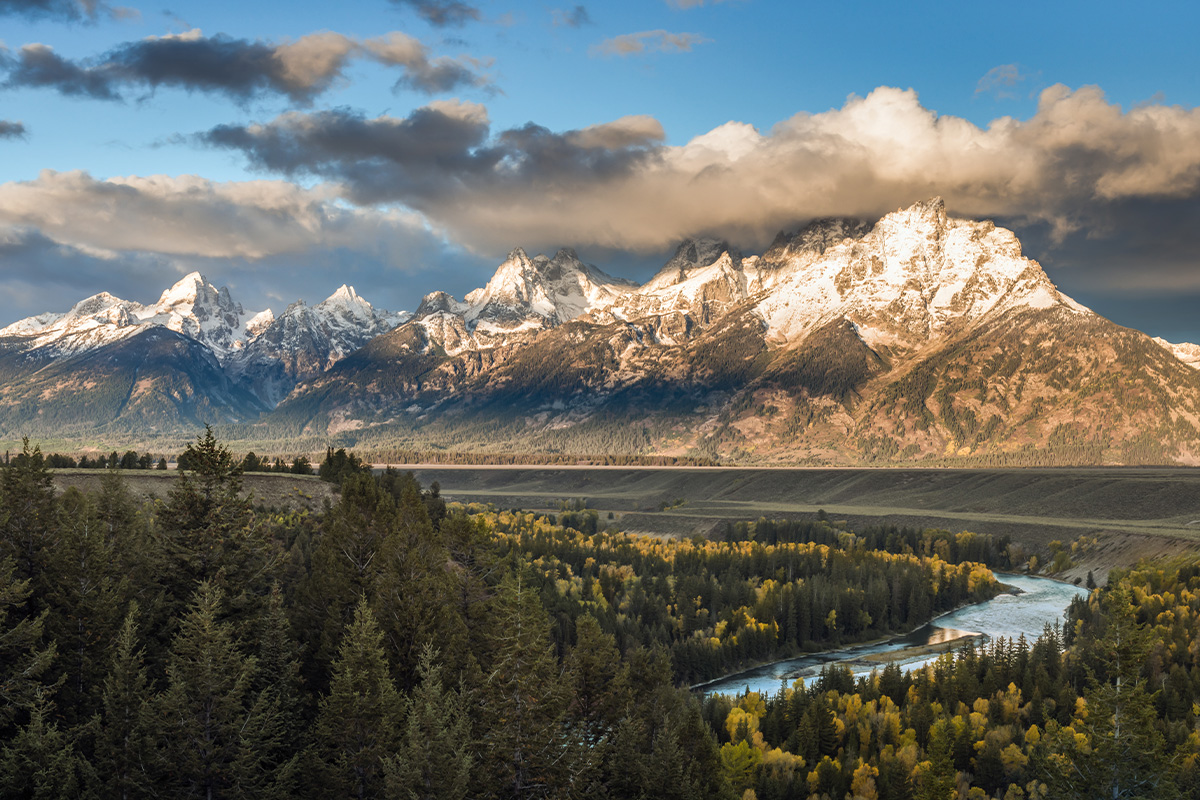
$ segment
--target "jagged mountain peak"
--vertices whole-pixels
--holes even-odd
[[[814,259],[820,257],[830,248],[848,239],[860,239],[871,230],[872,225],[854,218],[832,217],[816,219],[793,233],[779,232],[772,243],[759,259],[758,265],[760,269],[775,269],[801,258]]]
[[[582,262],[573,249],[559,249],[553,258],[541,255],[531,259],[523,249],[518,247],[513,250],[485,286],[468,293],[464,299],[468,307],[464,314],[466,321],[474,323],[481,321],[507,326],[525,324],[535,317],[554,325],[579,317],[594,307],[608,305],[614,298],[635,288],[636,284],[610,276],[597,268]]]
[[[714,264],[724,255],[728,254],[731,263],[739,263],[742,256],[728,243],[722,240],[708,238],[694,239],[689,238],[680,243],[674,254],[658,272],[640,289],[644,292],[651,292],[685,282],[698,270],[706,268]]]
[[[948,330],[967,328],[998,309],[1021,307],[1041,309],[1059,304],[1079,314],[1089,311],[1058,292],[1038,263],[1024,257],[1014,234],[989,222],[950,217],[941,198],[933,198],[886,215],[861,237],[844,239],[818,254],[811,250],[793,251],[775,264],[780,271],[775,290],[758,307],[774,335],[795,342],[836,313],[852,321],[868,343],[917,347]]]
[[[156,306],[161,309],[172,308],[203,301],[214,302],[229,298],[228,289],[217,289],[201,272],[193,271],[180,279],[168,289],[163,292]]]
[[[438,313],[460,313],[464,307],[448,293],[440,290],[426,294],[423,298],[414,315],[415,319]]]

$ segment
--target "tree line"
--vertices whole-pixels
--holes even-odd
[[[857,533],[818,521],[809,526],[764,520],[735,529],[730,541],[664,541],[599,529],[594,511],[569,506],[557,517],[446,504],[437,491],[394,469],[373,475],[354,454],[327,453],[344,471],[337,500],[318,512],[257,510],[242,488],[242,462],[207,432],[187,448],[189,469],[178,472],[166,501],[134,501],[119,470],[105,472],[98,490],[54,492],[46,458],[28,445],[0,469],[0,797],[714,798],[987,798],[1199,797],[1200,563],[1181,562],[1118,573],[1070,609],[1066,626],[1039,639],[967,647],[909,675],[892,665],[861,679],[838,667],[772,696],[699,697],[680,686],[747,663],[908,629],[946,608],[993,595],[998,587],[986,564],[1010,551],[987,538],[896,529]]]

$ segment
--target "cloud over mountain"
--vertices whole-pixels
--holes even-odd
[[[45,88],[70,96],[81,96],[101,100],[122,100],[131,91],[167,87],[226,95],[240,101],[271,95],[282,95],[295,103],[308,104],[344,77],[344,70],[353,59],[366,59],[402,70],[397,86],[424,93],[438,93],[488,84],[488,79],[477,71],[478,62],[469,59],[431,58],[427,47],[419,41],[398,31],[373,39],[360,40],[327,30],[284,42],[239,39],[219,34],[208,38],[197,28],[181,34],[154,36],[122,44],[98,57],[80,60],[65,59],[47,45],[38,43],[25,44],[14,54],[0,50],[0,67],[7,72],[4,88]]]
[[[36,180],[0,184],[0,225],[34,229],[57,242],[109,255],[131,251],[177,256],[256,259],[320,247],[351,247],[368,241],[385,250],[400,250],[413,238],[426,236],[422,222],[415,214],[395,211],[346,208],[338,203],[330,187],[307,189],[282,181],[215,182],[194,176],[158,176],[97,179],[83,171],[59,172],[44,170]]]
[[[1101,226],[1117,205],[1190,202],[1200,196],[1200,110],[1153,104],[1125,110],[1108,102],[1100,89],[1053,86],[1042,93],[1036,115],[1025,121],[999,117],[984,129],[962,118],[941,115],[921,105],[915,91],[882,87],[821,114],[800,113],[765,132],[731,121],[680,146],[666,146],[661,125],[651,117],[633,117],[561,134],[534,125],[494,132],[482,105],[454,101],[432,104],[403,117],[366,117],[346,111],[286,114],[263,124],[217,126],[199,137],[211,145],[242,151],[255,167],[291,176],[312,175],[344,184],[346,196],[361,204],[398,202],[417,210],[470,246],[498,251],[516,241],[554,241],[652,251],[688,235],[711,234],[746,242],[761,242],[797,221],[830,214],[871,218],[922,197],[941,193],[956,213],[1046,223],[1059,238],[1086,227]]]

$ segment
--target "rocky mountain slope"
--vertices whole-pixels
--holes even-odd
[[[164,292],[155,304],[142,305],[104,293],[82,300],[65,313],[48,313],[24,319],[0,329],[0,430],[15,435],[35,432],[52,435],[103,430],[139,431],[146,434],[184,429],[205,423],[231,423],[256,418],[279,402],[299,380],[313,376],[408,316],[377,310],[346,285],[312,309],[298,301],[277,319],[270,310],[247,313],[223,286],[220,290],[198,273],[190,273]]]
[[[514,250],[485,285],[459,300],[441,291],[426,296],[412,315],[378,311],[347,286],[313,307],[297,302],[279,315],[249,313],[198,275],[189,276],[148,307],[97,294],[63,314],[44,314],[0,329],[0,423],[5,431],[54,422],[71,389],[90,386],[114,400],[96,407],[95,426],[177,428],[212,419],[237,424],[227,434],[259,442],[334,443],[382,452],[397,448],[485,451],[696,455],[743,462],[1015,465],[1200,462],[1200,347],[1167,343],[1116,325],[1061,294],[1011,232],[988,222],[952,218],[937,198],[889,214],[874,224],[838,219],[818,220],[793,233],[781,233],[762,255],[744,255],[723,241],[689,239],[644,286],[610,276],[564,249],[550,257]],[[143,350],[163,359],[129,368],[130,354]],[[61,423],[87,428],[87,411]],[[107,374],[101,362],[125,365]]]
[[[744,257],[721,241],[686,241],[659,274],[641,287],[613,286],[564,323],[527,293],[474,292],[464,304],[445,295],[429,296],[412,319],[297,389],[270,417],[271,429],[316,436],[338,435],[363,445],[474,449],[687,453],[745,461],[821,463],[963,462],[992,464],[1197,462],[1200,458],[1200,373],[1147,336],[1112,324],[1059,292],[1037,263],[1024,257],[1014,234],[993,224],[952,218],[937,198],[890,214],[873,225],[825,219],[778,239],[764,255]],[[471,316],[485,295],[490,318],[504,323],[484,326]],[[525,258],[516,251],[492,282]]]
[[[297,383],[318,376],[339,360],[361,347],[378,335],[406,320],[411,315],[377,310],[350,287],[344,284],[330,297],[312,307],[298,300],[230,358],[228,363],[230,374],[270,407],[274,407],[291,392]]]

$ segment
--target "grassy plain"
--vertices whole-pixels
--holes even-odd
[[[601,524],[612,524],[622,530],[661,536],[719,535],[726,522],[770,518],[810,518],[822,509],[833,520],[845,520],[853,529],[880,523],[1008,535],[1032,552],[1045,552],[1053,539],[1069,544],[1083,535],[1097,540],[1062,577],[1081,578],[1091,569],[1099,580],[1114,566],[1131,566],[1141,559],[1200,551],[1200,468],[1073,468],[1000,470],[721,468],[695,467],[563,467],[407,465],[425,486],[437,480],[446,499],[490,503],[502,508],[557,511],[562,501],[581,499],[601,514]],[[269,508],[302,507],[318,510],[326,498],[335,499],[333,486],[312,476],[252,472],[243,478],[257,505]],[[132,470],[121,473],[136,497],[166,499],[177,473]],[[100,470],[56,470],[57,486],[99,489]]]
[[[321,508],[326,497],[336,502],[333,485],[316,477],[279,473],[250,473],[243,476],[243,488],[251,494],[254,505],[267,508],[305,508],[316,510]],[[177,477],[176,471],[140,470],[120,470],[120,474],[135,498],[165,500]],[[73,485],[81,490],[99,491],[103,471],[92,469],[54,469],[56,487],[63,490]]]
[[[1110,567],[1132,565],[1142,558],[1200,551],[1200,468],[1064,468],[972,470],[926,469],[830,469],[554,467],[460,467],[409,465],[424,485],[436,480],[448,499],[494,503],[497,507],[557,510],[560,501],[579,498],[601,513],[602,525],[611,511],[615,525],[623,530],[670,535],[713,534],[730,521],[768,517],[805,519],[824,509],[831,519],[847,521],[853,527],[890,524],[1007,535],[1034,551],[1044,551],[1053,539],[1069,543],[1084,535],[1099,540],[1064,577],[1083,577],[1091,568],[1099,579]]]

